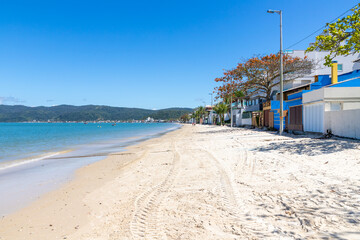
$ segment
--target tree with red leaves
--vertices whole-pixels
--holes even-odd
[[[243,95],[242,92],[243,83],[242,72],[239,72],[238,69],[232,69],[234,70],[230,70],[223,72],[224,76],[215,79],[215,81],[221,83],[221,86],[219,86],[214,89],[214,93],[218,94],[217,95],[216,98],[220,98],[224,100],[226,103],[231,97],[235,99]]]
[[[249,59],[242,63],[239,63],[236,68],[225,72],[223,77],[214,79],[215,81],[223,84],[215,89],[218,98],[222,98],[224,100],[228,98],[232,95],[235,100],[236,98],[236,93],[242,92],[241,93],[247,96],[259,95],[264,97],[268,100],[270,100],[273,90],[279,85],[280,69],[280,54],[269,54],[271,55],[260,56],[256,56]],[[311,73],[311,71],[314,67],[314,63],[306,58],[292,57],[288,55],[283,55],[284,67],[284,83],[306,75]]]
[[[247,90],[248,94],[255,95],[259,95],[264,96],[266,100],[270,100],[274,88],[278,86],[280,82],[280,54],[271,54],[267,55],[258,57],[253,57],[249,59],[244,63],[239,63],[237,67],[237,72],[241,72],[242,75],[246,77],[243,88]],[[312,69],[314,68],[314,63],[306,58],[292,57],[288,55],[283,55],[283,62],[284,84],[288,82],[304,76],[310,74]]]

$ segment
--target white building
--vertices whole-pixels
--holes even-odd
[[[307,59],[314,61],[315,67],[308,76],[305,76],[288,82],[284,84],[284,90],[288,89],[311,83],[315,80],[314,76],[321,75],[331,75],[331,68],[327,66],[324,66],[325,60],[325,56],[329,54],[329,52],[322,51],[322,52],[317,51],[309,52],[305,54],[305,50],[287,50],[285,53],[292,57],[298,57],[303,58],[307,55]],[[346,56],[336,56],[333,60],[338,62],[338,75],[354,71],[360,69],[360,62],[354,62],[360,58],[360,54],[359,53]]]
[[[360,139],[360,126],[358,123],[360,120],[360,78],[352,80],[340,82],[336,84],[334,84],[318,89],[303,94],[303,107],[304,131],[326,133],[329,129],[334,135]]]

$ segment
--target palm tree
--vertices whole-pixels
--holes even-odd
[[[184,123],[186,123],[190,120],[190,116],[187,112],[186,114],[184,114],[180,117],[180,121]]]
[[[195,116],[196,120],[200,123],[200,119],[203,119],[205,117],[206,113],[206,111],[204,107],[202,106],[198,106],[200,107],[196,108],[195,112]]]
[[[195,123],[197,123],[199,118],[199,111],[198,113],[197,109],[195,109],[193,114],[192,115],[195,120]]]
[[[226,112],[227,114],[229,107],[226,103],[222,102],[214,106],[214,110],[220,117],[221,126],[222,125],[224,125],[224,116]]]

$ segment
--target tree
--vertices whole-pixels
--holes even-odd
[[[203,119],[205,117],[206,113],[206,111],[204,107],[203,106],[199,106],[199,107],[195,109],[195,118],[198,123],[200,123],[200,119]]]
[[[222,126],[224,123],[224,116],[226,112],[227,114],[229,107],[228,109],[228,105],[223,102],[221,102],[214,106],[214,110],[220,117],[220,121]]]
[[[232,97],[236,99],[242,96],[247,96],[258,95],[263,96],[269,101],[274,88],[278,86],[280,82],[279,80],[280,76],[280,54],[269,54],[271,55],[260,56],[256,56],[242,62],[234,69],[230,70],[224,72],[224,76],[215,79],[215,81],[222,84],[221,86],[215,88],[213,92],[217,93],[217,98],[226,99]],[[283,58],[284,67],[283,71],[284,75],[284,83],[288,82],[295,79],[311,73],[311,71],[314,67],[313,61],[307,59],[307,57],[302,58],[296,57],[292,57],[288,55],[284,55]]]
[[[326,26],[327,28],[323,30],[322,34],[316,37],[316,42],[306,50],[307,52],[316,50],[321,51],[331,51],[325,58],[325,66],[331,66],[331,63],[334,58],[339,55],[349,55],[360,51],[360,2],[352,10],[352,14],[342,18],[333,23],[327,23]]]
[[[243,84],[242,80],[243,80],[242,76],[242,72],[239,72],[238,69],[231,69],[233,70],[228,70],[224,72],[222,77],[214,79],[216,80],[214,81],[220,83],[223,85],[216,87],[215,86],[214,93],[218,94],[216,96],[217,100],[219,98],[224,99],[229,98],[232,96],[235,100],[238,96],[243,95],[243,94],[241,90]]]
[[[184,123],[188,122],[190,119],[190,115],[188,114],[184,114],[180,117],[180,121]]]
[[[237,67],[236,73],[242,75],[245,79],[242,83],[242,91],[249,96],[254,95],[259,95],[264,96],[267,100],[271,100],[271,95],[275,87],[279,85],[280,71],[280,54],[271,54],[269,55],[252,57],[243,63],[239,63]],[[288,82],[311,73],[311,71],[314,67],[314,63],[305,56],[304,58],[292,57],[288,55],[283,55],[283,65],[284,83]]]

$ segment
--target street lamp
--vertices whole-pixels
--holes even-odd
[[[268,13],[278,13],[280,16],[280,129],[279,131],[280,135],[282,134],[284,129],[283,118],[283,58],[282,35],[282,11],[280,10],[267,10]]]
[[[230,109],[231,119],[230,123],[231,125],[231,129],[233,126],[233,112],[232,105],[233,89],[231,89],[232,91],[231,90],[230,101]]]

